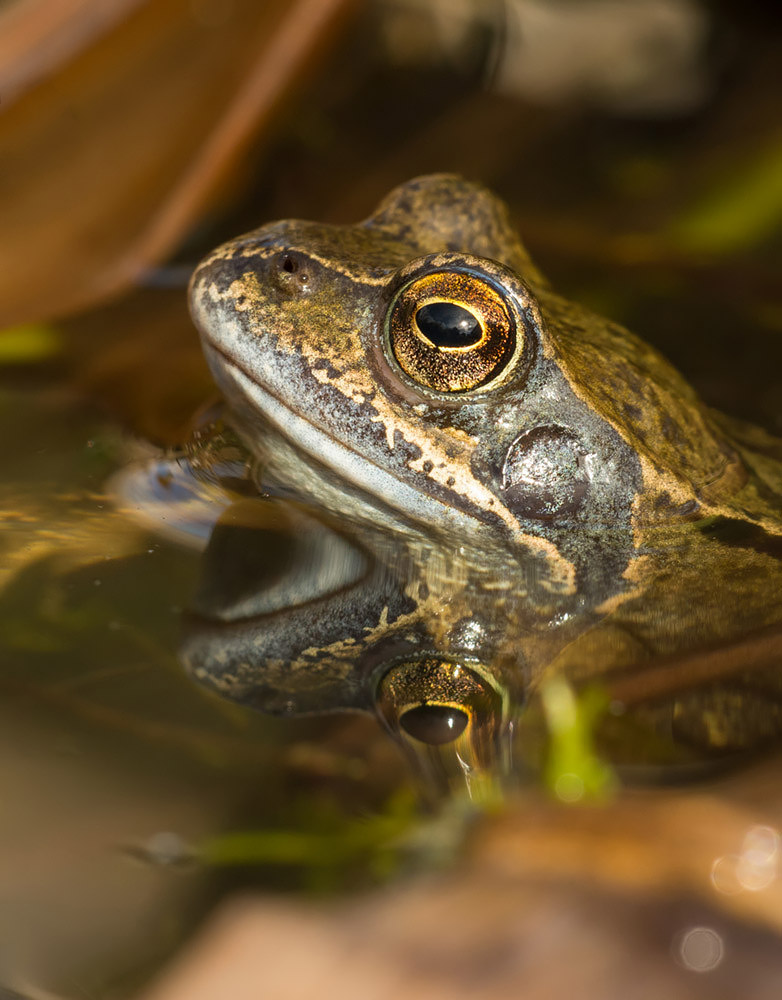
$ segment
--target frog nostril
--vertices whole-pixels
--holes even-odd
[[[274,256],[269,263],[269,277],[279,289],[287,295],[299,295],[307,293],[313,290],[313,278],[311,262],[306,256],[296,252],[285,251]]]

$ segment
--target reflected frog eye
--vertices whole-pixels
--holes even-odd
[[[401,289],[391,306],[388,319],[388,338],[395,361],[409,377],[424,387],[441,392],[458,393],[490,385],[505,372],[518,346],[519,335],[503,296],[494,285],[472,273],[457,271],[439,271],[417,278]]]
[[[465,757],[473,753],[482,760],[489,757],[504,715],[503,696],[493,683],[472,668],[459,663],[434,657],[397,664],[383,677],[378,690],[377,705],[382,718],[391,730],[413,745],[420,744],[436,747],[467,740],[469,745],[464,752]]]

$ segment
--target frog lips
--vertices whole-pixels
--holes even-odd
[[[296,413],[273,393],[247,374],[238,362],[211,341],[204,344],[206,355],[214,354],[216,363],[211,365],[212,369],[230,379],[241,394],[270,424],[299,450],[338,474],[340,478],[383,502],[403,514],[429,524],[434,522],[452,529],[460,522],[470,524],[483,523],[483,519],[462,508],[451,505],[430,493],[417,488],[329,435],[312,422]]]

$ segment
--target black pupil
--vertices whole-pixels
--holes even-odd
[[[482,339],[482,330],[479,321],[469,310],[450,302],[433,302],[420,307],[416,313],[415,317],[419,330],[434,346],[442,348],[465,348],[476,344]]]
[[[400,726],[414,739],[432,745],[440,745],[453,741],[464,732],[468,722],[468,715],[458,707],[423,704],[408,710],[400,717]]]

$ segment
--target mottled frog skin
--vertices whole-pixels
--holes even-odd
[[[499,200],[484,188],[449,174],[416,179],[394,190],[368,219],[352,227],[282,220],[224,244],[201,263],[191,282],[191,307],[209,364],[243,440],[257,458],[260,482],[285,486],[311,508],[277,503],[274,516],[291,526],[296,559],[315,568],[303,593],[289,582],[263,588],[259,601],[214,607],[214,585],[197,602],[199,624],[182,654],[195,676],[228,696],[274,713],[380,707],[392,726],[415,708],[428,707],[434,743],[463,728],[454,713],[462,701],[505,716],[554,671],[578,681],[728,642],[780,622],[782,470],[778,441],[711,412],[668,362],[628,331],[555,294],[532,263]],[[764,671],[763,690],[777,686],[774,672]],[[408,731],[427,736],[412,714]]]

